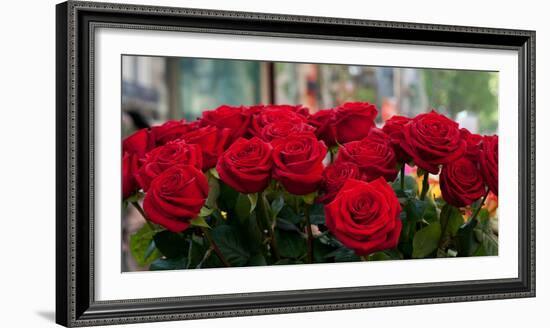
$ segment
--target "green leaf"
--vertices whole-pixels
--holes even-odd
[[[284,205],[282,209],[280,211],[278,215],[279,218],[285,219],[285,220],[294,224],[298,224],[302,221],[302,217],[294,212],[294,211],[290,206],[286,205]]]
[[[299,264],[304,264],[304,262],[299,260],[289,259],[282,259],[274,263],[274,265],[282,265]]]
[[[206,217],[210,216],[214,211],[214,209],[203,206],[200,210],[199,217],[205,218]]]
[[[200,216],[191,220],[190,225],[191,223],[191,226],[199,227],[210,228],[209,224],[206,221],[204,217]]]
[[[481,227],[484,231],[488,232],[492,232],[492,229],[490,223],[489,213],[487,209],[481,209],[479,213],[478,214],[477,218],[479,221]]]
[[[153,238],[157,231],[151,228],[150,224],[144,224],[142,228],[140,229],[130,237],[130,251],[133,257],[136,261],[139,266],[145,266],[149,264],[156,259],[161,256],[160,252],[155,248]]]
[[[187,266],[187,258],[183,257],[179,258],[169,259],[164,259],[160,258],[151,263],[150,268],[151,271],[168,270],[176,270],[185,269]]]
[[[205,207],[206,206],[213,209],[218,208],[218,206],[217,201],[220,195],[220,184],[219,180],[214,177],[210,175],[208,175],[208,182],[209,190],[207,199],[205,203]]]
[[[249,219],[251,211],[251,204],[249,199],[246,195],[239,193],[236,202],[234,211],[238,218],[240,222],[245,222]]]
[[[473,254],[473,256],[494,256],[498,255],[498,241],[497,237],[490,232],[483,231],[482,229],[477,228],[473,231],[476,238],[480,243],[478,248]]]
[[[324,208],[323,204],[317,203],[311,207],[310,212],[310,223],[316,225],[325,224],[325,215]]]
[[[392,250],[388,250],[376,252],[368,256],[369,261],[374,261],[393,260],[397,260],[402,258],[402,255],[397,250],[393,249]]]
[[[425,210],[423,214],[423,218],[429,223],[431,223],[439,221],[439,218],[437,208],[435,203],[431,198],[427,198],[429,199],[426,199],[426,206]]]
[[[403,258],[408,259],[412,258],[413,248],[413,246],[412,241],[408,240],[404,242],[400,242],[398,245],[398,248],[399,252],[403,255]]]
[[[315,199],[317,196],[317,191],[310,193],[302,196],[303,200],[305,203],[310,205],[314,204],[315,200]]]
[[[250,208],[249,213],[252,213],[256,207],[257,206],[258,198],[258,193],[254,193],[250,194],[247,194],[247,196],[249,200],[250,204]]]
[[[334,248],[340,248],[344,247],[342,243],[335,238],[335,237],[330,234],[326,233],[324,233],[315,240],[317,240],[326,245],[330,246]]]
[[[154,243],[156,247],[165,257],[170,258],[179,258],[187,254],[189,245],[183,234],[171,232],[166,230],[167,231],[161,231],[154,235]]]
[[[221,252],[229,263],[234,266],[243,266],[247,264],[251,256],[241,235],[238,229],[232,226],[226,225],[220,225],[212,230],[212,238],[219,248]]]
[[[464,224],[464,220],[462,214],[459,209],[455,207],[448,204],[445,204],[441,211],[440,219],[441,223],[444,228],[444,233],[454,237],[457,233],[460,227]]]
[[[332,259],[336,262],[354,262],[361,261],[360,257],[356,255],[354,251],[350,249],[343,247],[340,248],[324,256],[328,259]]]
[[[220,193],[217,201],[218,205],[218,208],[224,211],[229,213],[235,211],[237,199],[240,194],[226,184],[221,181],[218,181],[220,188]]]
[[[257,254],[251,257],[250,258],[247,265],[250,266],[263,266],[267,265],[267,263],[265,257],[261,254]]]
[[[458,256],[470,256],[479,248],[479,243],[476,239],[474,233],[474,229],[477,225],[477,220],[471,220],[460,227],[456,235],[456,241],[457,246]]]
[[[272,219],[275,219],[280,212],[284,206],[284,198],[281,196],[283,195],[280,195],[274,199],[271,204]]]
[[[127,203],[131,203],[140,201],[146,195],[143,192],[139,191],[130,196],[125,200]]]
[[[416,195],[418,187],[416,179],[410,176],[406,175],[405,178],[405,190],[401,190],[400,174],[399,176],[392,184],[392,188],[396,191],[401,191],[405,193],[408,197],[413,197]]]
[[[313,242],[313,252],[314,262],[317,263],[325,263],[326,261],[326,256],[335,250],[335,248],[328,245],[324,243],[318,239],[314,239]]]
[[[205,253],[209,247],[209,245],[205,244],[203,239],[197,235],[193,235],[191,239],[188,240],[188,251],[186,256],[187,258],[187,268],[195,268],[203,259]]]
[[[283,257],[285,257],[297,259],[305,255],[306,251],[306,243],[305,239],[300,234],[293,232],[285,231],[278,229],[275,232],[275,236],[279,250],[279,254]]]
[[[414,199],[410,199],[406,201],[404,208],[406,215],[407,220],[411,222],[412,223],[420,222],[423,218],[427,205],[427,201],[423,200],[425,201]]]
[[[208,172],[210,173],[210,175],[219,180],[220,178],[219,174],[216,168],[215,167],[211,168]]]
[[[423,258],[430,254],[437,249],[438,245],[441,235],[441,225],[438,223],[434,223],[417,231],[414,237],[413,242],[413,249],[412,258]]]
[[[285,231],[296,231],[294,232],[300,233],[301,231],[295,224],[291,222],[281,218],[277,218],[276,225],[277,228],[282,230]]]

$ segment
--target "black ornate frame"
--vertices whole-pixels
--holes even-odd
[[[297,312],[418,304],[526,297],[535,297],[535,32],[531,31],[377,21],[236,12],[70,1],[57,5],[57,54],[56,58],[57,156],[56,180],[57,194],[56,322],[66,326],[82,326]],[[519,277],[512,279],[466,281],[273,292],[109,301],[95,301],[94,296],[94,159],[94,101],[93,96],[94,32],[97,27],[201,32],[341,40],[496,49],[511,49],[519,53],[519,196],[518,218],[519,222]]]

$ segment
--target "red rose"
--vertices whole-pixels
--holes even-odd
[[[166,122],[159,126],[155,126],[151,128],[152,134],[154,136],[155,144],[158,146],[163,145],[167,143],[181,138],[182,135],[186,133],[192,128],[192,124],[186,123],[186,120],[171,120]]]
[[[479,157],[481,152],[482,144],[482,136],[478,134],[472,134],[468,129],[462,128],[460,132],[462,139],[466,141],[466,149],[465,156],[471,160],[475,162],[479,161]]]
[[[466,143],[460,136],[459,128],[457,123],[442,115],[432,110],[430,113],[420,114],[412,119],[410,123],[404,126],[404,139],[401,146],[406,153],[410,155],[415,164],[419,167],[433,174],[439,173],[439,165],[446,164],[456,160],[464,155],[466,148]]]
[[[293,133],[311,132],[315,130],[313,127],[307,124],[300,122],[295,123],[288,121],[277,121],[264,126],[260,135],[262,140],[269,142],[275,139],[285,137]]]
[[[292,111],[297,114],[307,119],[310,117],[310,113],[308,108],[301,105],[273,105],[271,106],[287,107]]]
[[[344,144],[339,150],[336,160],[336,162],[351,162],[359,167],[361,179],[367,181],[372,181],[380,177],[382,177],[388,181],[394,181],[398,174],[396,158],[388,136],[379,129],[372,129],[370,135],[359,141],[355,141]]]
[[[233,106],[223,105],[214,110],[204,111],[202,114],[201,126],[214,126],[220,129],[229,129],[231,133],[229,138],[233,141],[245,135],[248,130],[251,118],[251,117],[242,106],[237,107]]]
[[[333,235],[348,248],[353,249],[357,255],[361,256],[396,247],[399,239],[402,225],[399,217],[401,210],[399,202],[393,190],[386,181],[380,178],[370,183],[353,179],[348,179],[333,201],[325,206],[326,225]]]
[[[338,143],[342,144],[363,139],[367,136],[371,128],[375,126],[375,119],[378,111],[374,105],[367,102],[347,102],[335,109],[334,126]]]
[[[404,139],[404,135],[403,131],[405,125],[409,123],[411,119],[407,117],[397,115],[393,115],[390,119],[386,121],[382,129],[390,138],[392,146],[396,155],[397,160],[402,163],[410,162],[410,156],[401,148],[401,144]]]
[[[284,121],[298,124],[302,123],[307,124],[307,118],[298,113],[300,107],[287,105],[268,105],[261,108],[255,108],[256,114],[253,116],[249,132],[250,136],[251,135],[260,137],[263,129],[266,125],[277,122]]]
[[[167,143],[163,146],[158,147],[146,154],[145,158],[142,161],[141,166],[137,175],[135,177],[145,192],[147,191],[152,180],[161,173],[171,167],[179,164],[190,165],[195,167],[200,170],[202,167],[202,156],[200,146],[193,144],[188,144],[182,140],[175,140]]]
[[[170,168],[159,175],[152,181],[149,189],[144,199],[143,207],[148,219],[155,223],[160,225],[173,232],[181,232],[188,228],[190,221],[198,215],[205,202],[208,195],[208,183],[204,174],[193,166],[185,165],[178,165]]]
[[[323,178],[321,188],[324,194],[320,199],[321,202],[326,203],[331,202],[347,180],[351,178],[354,179],[360,179],[360,172],[357,166],[350,162],[337,162],[332,164],[325,168],[323,172]]]
[[[228,129],[221,129],[211,126],[205,126],[207,127],[202,127],[184,134],[181,138],[189,144],[195,144],[199,145],[202,152],[202,156],[203,170],[207,170],[215,166],[219,157],[225,150],[229,140],[231,131]]]
[[[480,155],[480,161],[481,171],[486,184],[491,192],[498,196],[498,136],[494,135],[492,136],[484,136],[482,142],[482,147]]]
[[[144,128],[137,131],[132,134],[124,139],[122,145],[123,153],[136,154],[138,158],[143,158],[148,151],[152,150],[155,146],[155,141],[154,137],[149,129]]]
[[[272,142],[273,148],[273,158],[274,164],[273,177],[280,182],[285,187],[288,192],[298,195],[304,195],[313,192],[317,189],[322,178],[323,166],[322,162],[326,155],[327,149],[323,142],[317,140],[314,134],[310,133],[293,134],[285,138],[277,139]]]
[[[139,189],[139,185],[137,181],[135,176],[138,170],[138,155],[134,153],[130,153],[126,152],[123,156],[122,161],[122,188],[123,200],[129,197],[133,194]]]
[[[263,141],[256,137],[249,140],[242,138],[239,139],[228,148],[219,159],[216,168],[222,181],[239,192],[244,193],[256,193],[266,189],[270,181],[272,165],[272,148],[270,144]]]
[[[440,185],[443,199],[448,203],[456,207],[461,207],[469,205],[485,195],[485,188],[481,174],[476,166],[472,161],[465,157],[464,157],[443,166],[439,176],[440,180]]]
[[[316,129],[315,134],[319,140],[324,141],[327,146],[331,146],[336,145],[336,137],[334,125],[334,110],[330,109],[324,109],[326,110],[321,110],[310,116],[308,124],[312,126]]]

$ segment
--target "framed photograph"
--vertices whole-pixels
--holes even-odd
[[[482,300],[535,296],[535,31],[237,12],[70,1],[57,5],[57,98],[57,242],[56,321],[63,326],[84,326]]]

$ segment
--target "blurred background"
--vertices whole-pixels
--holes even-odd
[[[185,119],[191,121],[201,116],[203,110],[214,109],[223,104],[234,105],[273,104],[301,104],[309,108],[311,113],[326,108],[334,107],[347,101],[367,101],[375,104],[380,111],[376,120],[378,126],[382,126],[384,121],[397,114],[411,117],[435,109],[453,119],[472,132],[483,134],[497,134],[498,112],[498,73],[478,71],[318,64],[311,64],[192,58],[134,56],[122,56],[122,119],[123,137],[138,129],[165,122],[170,119]],[[129,252],[129,237],[144,224],[144,218],[131,206],[123,212],[122,229],[122,272],[147,270],[147,266],[139,267]],[[438,184],[436,176],[430,183]]]
[[[182,119],[193,120],[201,116],[202,111],[215,108],[222,104],[237,105],[268,104],[303,104],[313,113],[320,109],[334,107],[346,101],[367,101],[376,104],[380,112],[376,122],[380,125],[394,114],[413,116],[433,108],[457,121],[473,132],[488,134],[496,133],[498,118],[498,72],[385,67],[270,62],[217,59],[134,56],[122,56],[122,92],[123,134],[128,135],[136,129],[144,126],[163,122],[169,119]]]

